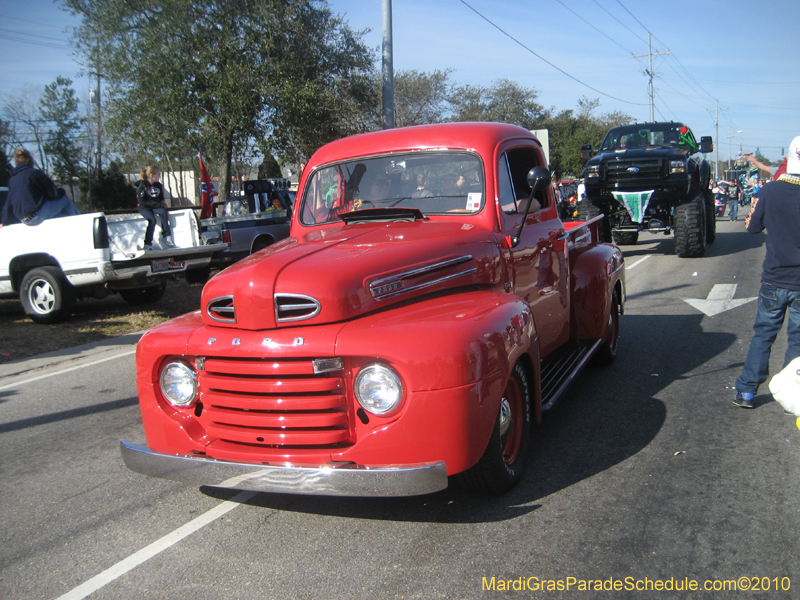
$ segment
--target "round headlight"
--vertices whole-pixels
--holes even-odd
[[[375,364],[367,366],[360,370],[355,381],[355,394],[358,401],[365,410],[373,414],[380,415],[386,414],[397,408],[402,396],[402,387],[399,377],[390,369],[384,366]]]
[[[183,407],[189,406],[195,399],[197,392],[197,385],[194,371],[188,366],[181,362],[169,362],[162,370],[160,377],[160,382],[161,390],[165,397],[171,405]]]

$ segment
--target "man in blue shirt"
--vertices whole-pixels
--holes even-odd
[[[769,360],[772,346],[788,312],[788,347],[785,355],[784,366],[800,355],[800,135],[791,142],[787,159],[787,172],[776,180],[768,183],[760,190],[757,198],[753,198],[751,210],[746,222],[747,231],[755,234],[767,229],[766,254],[763,264],[762,280],[754,331],[742,373],[736,380],[734,404],[744,408],[753,408],[753,399],[761,383],[765,382],[769,374]]]

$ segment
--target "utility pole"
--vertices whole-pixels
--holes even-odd
[[[670,51],[653,53],[652,48],[652,35],[648,30],[648,54],[642,55],[632,55],[633,58],[645,57],[646,55],[649,59],[649,68],[644,72],[649,78],[649,93],[650,115],[650,122],[655,122],[654,109],[654,86],[653,82],[655,75],[653,68],[653,56],[668,55],[672,53]]]
[[[382,91],[383,103],[383,129],[392,129],[395,125],[393,82],[393,51],[392,28],[392,5],[391,0],[383,0],[382,26],[383,30],[382,55],[382,78],[383,84]]]
[[[714,138],[716,142],[715,147],[716,158],[715,159],[715,179],[719,179],[719,174],[718,170],[719,166],[719,131],[718,116],[719,112],[724,112],[730,109],[719,109],[719,100],[716,100],[716,109],[706,109],[710,112],[715,112],[715,138]]]

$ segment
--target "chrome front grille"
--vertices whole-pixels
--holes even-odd
[[[661,158],[628,158],[617,160],[613,160],[605,162],[605,178],[608,182],[629,183],[634,183],[638,181],[651,181],[654,179],[660,179],[664,176],[663,166],[663,162]]]
[[[314,375],[313,359],[250,360],[207,357],[203,362],[203,370],[198,372],[198,384],[202,406],[199,417],[205,428],[206,436],[213,441],[216,448],[227,445],[273,448],[289,447],[298,448],[336,448],[350,442],[352,438],[343,371]]]
[[[310,296],[283,293],[274,295],[274,301],[276,320],[278,322],[289,322],[309,319],[317,315],[320,311],[321,307],[319,302]]]
[[[233,296],[222,296],[209,301],[206,307],[206,311],[209,317],[216,321],[226,323],[236,323],[236,317]]]

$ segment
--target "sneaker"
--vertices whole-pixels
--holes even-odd
[[[175,246],[172,236],[168,236],[164,238],[164,243],[167,247],[174,248]]]
[[[753,400],[754,394],[737,391],[735,398],[733,399],[733,403],[738,406],[744,408],[753,408]]]

